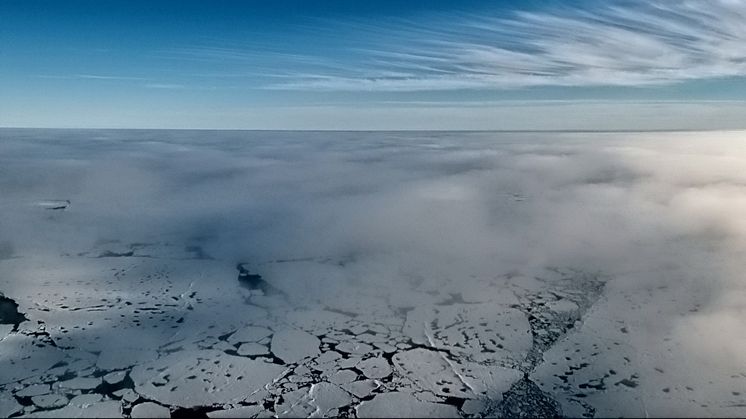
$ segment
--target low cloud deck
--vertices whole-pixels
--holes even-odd
[[[323,416],[373,417],[582,416],[743,416],[746,411],[742,302],[744,233],[740,216],[746,158],[741,133],[556,134],[430,133],[224,133],[152,131],[62,131],[0,130],[0,185],[4,190],[0,243],[0,305],[0,416],[96,416],[165,417],[191,413],[210,417]]]

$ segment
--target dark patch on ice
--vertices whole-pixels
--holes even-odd
[[[331,307],[325,307],[324,310],[330,312],[339,314],[353,318],[357,317],[359,313],[356,313],[335,308]]]
[[[462,293],[450,293],[448,299],[435,303],[435,305],[442,306],[449,306],[457,304],[480,304],[478,303],[464,301]]]
[[[108,251],[108,250],[101,253],[96,257],[100,258],[119,257],[130,257],[134,256],[134,251],[132,250],[124,252],[118,252]]]
[[[199,245],[185,245],[185,251],[192,254],[192,259],[203,260],[214,260],[214,258],[205,252],[203,248]]]
[[[266,283],[261,276],[257,274],[253,274],[245,267],[245,263],[239,263],[236,268],[239,272],[238,279],[241,284],[251,289],[261,289]]]
[[[156,243],[132,243],[127,246],[128,250],[119,251],[105,250],[97,255],[89,257],[102,258],[128,257],[149,258],[153,258],[154,256],[144,253],[141,251],[153,245]],[[118,240],[109,240],[105,241],[102,241],[101,244],[115,244],[121,242]],[[78,253],[78,256],[86,256],[90,254],[89,252]]]
[[[273,286],[263,279],[261,275],[252,273],[245,267],[246,263],[238,263],[236,268],[239,272],[238,279],[240,285],[251,290],[261,290],[266,295],[275,295],[280,294],[285,295],[282,291]]]
[[[26,316],[18,311],[18,304],[13,300],[4,296],[4,294],[0,293],[0,324],[9,324],[13,325],[13,331],[17,331],[20,324],[21,323],[28,320]]]
[[[619,381],[614,384],[617,385],[623,385],[630,388],[634,388],[638,386],[639,383],[636,380],[637,377],[634,373],[630,378],[626,378]]]
[[[467,399],[456,397],[446,397],[443,402],[450,405],[454,406],[459,410],[461,410],[466,400]]]
[[[62,374],[57,376],[57,380],[58,382],[70,380],[75,378],[78,376],[77,372],[69,370],[67,370]]]
[[[171,418],[175,419],[188,418],[208,418],[207,413],[216,410],[215,408],[205,407],[201,407],[187,408],[179,407],[171,411]]]
[[[127,371],[124,378],[120,381],[112,384],[104,380],[94,389],[90,393],[100,394],[116,400],[122,398],[113,394],[120,390],[129,389],[134,391],[135,385],[130,376],[129,371]],[[99,374],[93,373],[94,377],[98,375],[102,377],[111,371],[97,370]]]
[[[25,407],[30,406],[34,406],[31,396],[21,396],[15,395],[14,397],[15,399],[20,405]],[[52,410],[50,409],[41,409],[44,410]],[[14,417],[18,415],[10,415]]]
[[[545,393],[532,381],[526,376],[513,385],[508,392],[503,394],[503,400],[494,412],[490,412],[487,416],[492,416],[516,418],[554,418],[562,416],[561,406],[551,397]]]
[[[38,206],[47,210],[62,210],[66,209],[70,206],[71,202],[70,200],[46,200],[37,202]]]

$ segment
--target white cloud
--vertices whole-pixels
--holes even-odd
[[[557,9],[538,12],[517,12],[507,18],[477,16],[435,17],[422,22],[404,21],[360,25],[357,29],[348,27],[363,44],[350,49],[367,57],[352,67],[341,62],[337,68],[295,74],[297,79],[270,84],[273,89],[414,91],[537,86],[639,86],[667,84],[693,80],[746,75],[746,2],[737,0],[689,1],[626,2],[610,6],[593,6],[586,10]],[[384,71],[396,71],[394,76],[383,75]],[[288,68],[294,67],[290,58]]]
[[[165,83],[149,83],[151,84],[147,84],[144,86],[148,88],[159,89],[181,89],[185,88],[185,86],[181,84]]]
[[[350,299],[349,304],[378,310],[370,298],[350,298],[367,287],[393,302],[416,280],[412,296],[429,289],[466,290],[510,272],[524,273],[521,284],[531,288],[532,275],[542,267],[557,266],[610,275],[603,297],[588,313],[583,324],[567,335],[545,359],[583,352],[575,361],[587,363],[568,380],[574,386],[616,370],[603,389],[587,399],[599,416],[688,415],[738,416],[743,385],[746,319],[744,269],[746,249],[746,149],[743,132],[610,134],[387,133],[130,131],[18,131],[2,131],[0,185],[3,189],[2,241],[18,255],[15,271],[0,263],[4,278],[18,278],[1,290],[11,296],[40,265],[56,272],[52,278],[78,278],[77,264],[59,255],[88,252],[98,243],[169,243],[175,250],[196,242],[224,268],[213,278],[196,265],[185,265],[206,288],[235,281],[235,262],[250,261],[270,280],[286,283],[299,307],[315,298]],[[531,376],[546,390],[570,364],[561,360],[556,369],[549,360]],[[268,261],[321,257],[341,264],[298,265],[295,277]],[[48,198],[72,200],[71,208],[58,214],[26,205]],[[551,391],[554,398],[571,398],[578,392],[566,382]],[[137,266],[135,262],[102,260],[96,279],[113,266]],[[640,377],[634,389],[614,384],[634,373]],[[235,295],[218,287],[213,302],[230,301]],[[145,266],[178,266],[185,262],[169,259]],[[238,321],[246,312],[234,311],[220,321]],[[490,295],[510,294],[510,288],[490,287]]]
[[[92,80],[129,80],[133,81],[140,80],[147,80],[146,78],[130,76],[112,75],[90,74],[61,75],[53,75],[44,74],[40,75],[35,75],[34,77],[46,79],[60,79],[69,80],[73,79]]]
[[[83,79],[104,80],[146,80],[145,78],[128,76],[108,75],[84,74],[76,74],[75,78]]]

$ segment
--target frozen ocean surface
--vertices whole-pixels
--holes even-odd
[[[213,417],[368,416],[746,416],[746,132],[631,133],[287,132],[60,130],[0,130],[0,416],[168,417],[189,414]]]

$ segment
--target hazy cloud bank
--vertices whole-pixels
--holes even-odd
[[[381,133],[215,132],[163,131],[2,131],[0,186],[3,191],[2,240],[15,256],[84,252],[98,242],[117,239],[124,243],[165,242],[178,246],[200,245],[206,253],[229,266],[247,260],[270,280],[291,281],[310,292],[293,296],[297,302],[358,287],[375,287],[394,294],[402,282],[425,281],[457,289],[479,279],[514,273],[530,275],[550,266],[602,273],[610,278],[604,299],[597,304],[587,326],[600,328],[591,336],[601,336],[619,323],[633,326],[629,341],[640,365],[670,365],[682,382],[712,379],[711,390],[698,389],[700,396],[731,387],[716,380],[716,374],[739,370],[746,362],[743,334],[746,287],[743,277],[746,248],[746,139],[740,132],[616,134]],[[266,264],[274,259],[328,259],[340,265],[332,271],[341,289],[317,289],[313,273],[286,271]],[[40,199],[71,199],[71,208],[58,212],[43,210],[33,204]],[[603,403],[618,409],[616,395],[609,395]]]

